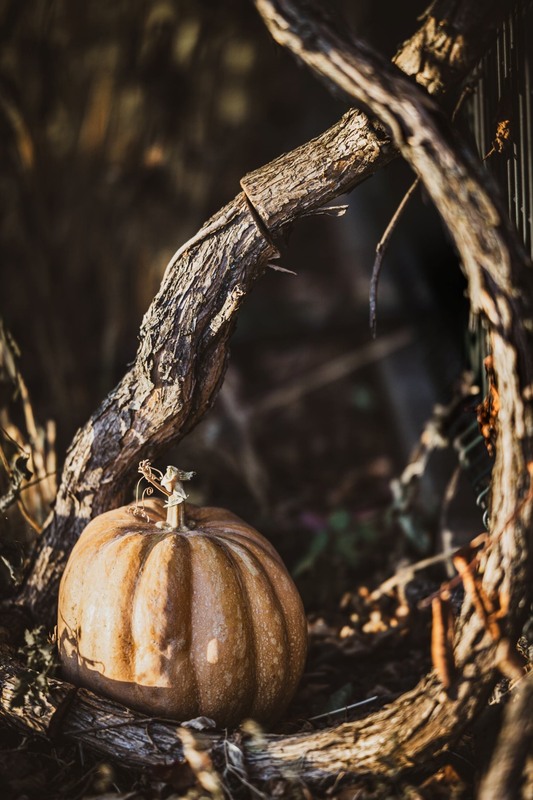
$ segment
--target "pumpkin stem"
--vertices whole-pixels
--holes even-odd
[[[187,497],[182,481],[191,479],[195,473],[182,471],[173,466],[168,466],[164,476],[158,469],[157,472],[162,477],[158,481],[156,475],[151,465],[150,461],[146,460],[139,463],[139,471],[147,481],[168,497],[167,501],[165,505],[167,509],[166,525],[175,530],[188,530],[185,520],[185,513],[183,504]]]
[[[170,494],[166,503],[167,511],[167,517],[166,521],[173,529],[180,530],[188,530],[187,526],[185,522],[184,502],[187,497],[182,481],[187,480],[193,477],[194,472],[184,472],[179,470],[173,466],[168,466],[165,474],[161,482],[162,487],[168,490]]]
[[[183,501],[178,501],[171,504],[173,498],[172,495],[166,503],[167,513],[166,522],[172,529],[179,530],[187,530],[187,527],[185,523],[185,517]]]

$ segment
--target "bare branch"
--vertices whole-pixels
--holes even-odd
[[[531,597],[527,566],[531,564],[531,527],[532,505],[528,491],[525,503],[522,496],[530,488],[533,453],[532,397],[533,367],[529,354],[533,345],[533,286],[531,264],[516,236],[495,188],[462,143],[455,142],[445,120],[430,97],[361,42],[335,31],[319,10],[307,2],[302,16],[300,4],[287,0],[256,0],[257,6],[274,38],[298,57],[332,87],[365,104],[390,130],[393,141],[425,186],[455,242],[469,282],[468,292],[473,311],[482,314],[488,321],[500,401],[499,434],[494,475],[491,518],[494,530],[503,532],[494,538],[485,558],[483,582],[479,581],[479,589],[493,608],[504,597],[508,614],[504,628],[511,637],[517,635],[523,615],[524,597]],[[456,643],[457,675],[450,690],[450,699],[435,703],[430,724],[419,718],[419,731],[449,738],[474,715],[478,706],[468,688],[474,674],[478,685],[490,688],[499,659],[491,640],[508,641],[499,625],[497,637],[487,619],[472,613],[472,595],[463,606],[463,623]],[[393,710],[389,721],[396,735],[382,744],[382,756],[398,757],[399,750],[412,751],[412,743],[402,738],[406,721],[399,702],[396,717]],[[454,719],[449,714],[461,697],[462,714]]]
[[[399,204],[376,247],[376,256],[372,270],[370,285],[369,299],[370,313],[370,326],[373,337],[375,338],[377,331],[377,298],[379,281],[383,259],[391,238],[406,207],[419,185],[420,179],[417,177],[410,186]]]
[[[69,552],[89,518],[122,501],[139,460],[153,456],[171,441],[177,441],[195,425],[212,403],[224,374],[229,339],[242,301],[275,253],[271,241],[297,219],[335,199],[391,160],[397,154],[383,130],[371,123],[365,113],[353,109],[323,135],[247,176],[242,182],[244,191],[203,226],[199,233],[180,248],[168,266],[162,286],[142,323],[139,349],[132,368],[83,429],[78,432],[68,452],[53,519],[39,540],[34,567],[18,601],[31,609],[46,610],[52,623],[59,579]],[[433,46],[440,54],[433,64],[432,90],[454,85],[476,62],[490,38],[496,16],[489,13],[500,7],[495,3],[483,4],[483,15],[476,0],[465,0],[465,13],[458,13],[455,0],[439,3],[438,16],[424,21],[414,38],[405,44],[395,61],[402,66],[404,57],[412,65],[413,53],[419,51],[425,64]]]
[[[22,602],[52,604],[66,552],[85,521],[113,500],[139,460],[188,430],[210,405],[223,374],[228,341],[240,303],[275,251],[275,240],[294,220],[354,185],[394,154],[380,126],[371,124],[365,115],[353,111],[325,135],[242,180],[245,192],[214,217],[169,265],[163,285],[143,323],[140,349],[132,369],[76,439],[70,452],[59,497],[54,530],[48,533]],[[528,542],[525,535],[531,521],[531,502],[519,504],[519,491],[529,486],[533,369],[528,358],[533,342],[530,301],[533,294],[526,257],[518,246],[501,206],[488,194],[485,179],[473,162],[454,142],[444,120],[427,94],[359,42],[348,42],[311,15],[302,20],[294,3],[257,1],[278,39],[352,98],[359,98],[390,129],[396,146],[420,176],[453,235],[467,274],[472,305],[489,319],[502,408],[496,463],[497,486],[492,512],[495,528],[504,530],[487,553],[482,591],[495,605],[502,593],[511,598],[510,609],[522,608],[527,591]],[[369,718],[327,730],[282,737],[268,736],[260,748],[248,747],[247,760],[251,776],[263,780],[298,771],[308,782],[320,782],[344,771],[383,773],[400,770],[433,757],[475,715],[494,679],[496,645],[480,618],[466,606],[455,655],[458,671],[445,698],[434,675],[425,679],[412,691]],[[74,700],[67,730],[71,736],[84,738],[82,717],[77,724]],[[520,622],[516,614],[501,627],[512,633]]]

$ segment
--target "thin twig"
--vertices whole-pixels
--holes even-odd
[[[443,592],[440,596],[433,599],[432,606],[431,653],[433,666],[445,690],[450,688],[455,672],[455,665],[453,649],[454,637],[454,617],[449,592]]]
[[[295,271],[282,267],[279,265],[269,262],[268,264],[267,262],[267,267],[275,271],[276,271],[288,274],[295,276],[297,276],[297,273]]]
[[[380,584],[369,596],[369,601],[374,602],[378,600],[399,585],[407,582],[413,578],[415,573],[436,565],[447,561],[453,557],[458,551],[454,549],[423,559],[404,567],[399,570],[392,576]],[[432,600],[435,596],[440,596],[440,590],[431,597]]]
[[[420,182],[420,178],[418,176],[413,182],[405,194],[396,210],[376,248],[376,256],[373,267],[370,285],[370,295],[369,299],[370,311],[370,325],[373,338],[375,338],[377,333],[377,295],[382,263],[383,259],[393,233],[407,205],[417,188]],[[453,110],[451,117],[453,123],[465,100],[472,92],[472,86],[467,86],[462,92]]]
[[[25,520],[30,526],[36,534],[40,535],[44,527],[34,520],[27,508],[20,494],[26,487],[20,487],[19,492],[17,499],[17,505],[21,514]]]
[[[379,699],[378,695],[371,697],[344,707],[319,714],[312,717],[308,718],[308,721],[315,721],[339,715],[350,711],[354,709],[371,703]]]
[[[376,338],[377,328],[377,296],[379,280],[383,258],[393,233],[400,219],[407,204],[417,188],[421,179],[417,177],[408,189],[397,208],[376,248],[376,257],[374,262],[370,284],[369,304],[370,306],[370,326],[373,338]]]
[[[23,448],[20,444],[6,429],[6,428],[0,425],[0,432],[7,440],[11,442],[14,446],[20,453],[25,454],[25,452]]]
[[[26,490],[30,488],[38,485],[44,481],[48,478],[57,475],[57,470],[54,470],[47,472],[27,483],[21,487],[20,492],[22,493],[26,491]]]

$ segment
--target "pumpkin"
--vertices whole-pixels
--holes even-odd
[[[219,726],[233,726],[248,716],[267,723],[283,712],[291,698],[303,671],[307,646],[306,620],[299,594],[281,559],[271,544],[259,533],[228,510],[183,504],[184,492],[176,492],[176,480],[157,485],[174,489],[167,508],[160,499],[149,498],[140,509],[135,503],[103,514],[90,521],[73,549],[60,584],[57,634],[60,658],[66,678],[149,715],[184,720],[203,715],[214,719]]]

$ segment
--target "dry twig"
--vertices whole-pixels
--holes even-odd
[[[379,281],[383,259],[390,242],[391,238],[404,211],[419,185],[420,179],[417,177],[413,182],[406,192],[388,224],[384,233],[376,247],[376,256],[372,270],[370,285],[369,301],[370,311],[370,326],[373,337],[375,338],[377,333],[377,298]]]
[[[142,324],[140,349],[132,369],[77,436],[67,459],[53,526],[45,532],[36,565],[20,601],[32,607],[52,606],[66,554],[87,518],[104,509],[130,477],[136,461],[187,432],[199,420],[214,397],[225,368],[227,344],[240,303],[275,251],[271,243],[297,217],[351,187],[395,153],[381,127],[359,112],[348,113],[335,130],[243,179],[244,192],[211,220],[169,266],[161,288]],[[421,177],[455,239],[469,278],[469,291],[473,307],[489,318],[502,407],[496,466],[497,480],[493,516],[496,526],[514,510],[516,519],[490,550],[484,588],[488,596],[502,589],[508,592],[514,613],[528,590],[529,543],[524,532],[531,530],[531,503],[516,512],[526,464],[532,461],[531,403],[532,369],[529,356],[533,345],[530,300],[533,295],[529,265],[498,202],[487,194],[482,175],[451,137],[439,113],[426,94],[359,42],[347,42],[311,11],[304,17],[294,3],[256,0],[274,35],[351,97],[360,99],[391,131],[396,146]],[[309,784],[331,781],[341,772],[365,774],[395,772],[431,761],[477,712],[494,678],[495,648],[480,619],[466,605],[455,650],[457,669],[453,697],[443,702],[440,682],[430,674],[412,691],[367,718],[322,731],[285,736],[265,736],[259,748],[248,742],[246,756],[250,778],[265,781],[297,773]],[[161,724],[113,728],[94,736],[85,730],[104,715],[124,718],[126,710],[80,689],[65,714],[65,732],[130,764],[173,763],[184,756],[173,726]],[[465,0],[460,9],[473,8],[477,27],[486,33],[487,4]],[[437,58],[431,68],[424,64],[420,82],[433,85],[445,71]],[[521,621],[518,612],[508,618],[509,636]],[[215,752],[224,745],[216,738],[210,741]],[[273,177],[284,190],[272,192]],[[5,663],[3,684],[10,685]],[[428,20],[423,25],[427,47]],[[456,3],[447,9],[453,19]],[[18,724],[32,725],[31,716]],[[127,711],[135,724],[139,717]]]

